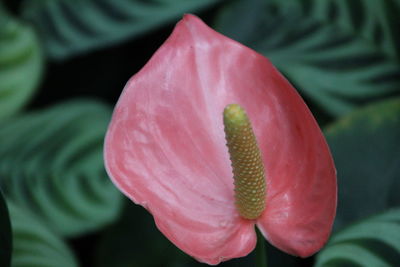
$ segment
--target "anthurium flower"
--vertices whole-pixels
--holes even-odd
[[[214,31],[193,15],[185,15],[175,28],[172,34],[142,69],[129,80],[115,108],[105,141],[105,164],[110,177],[119,189],[134,202],[146,208],[153,216],[158,229],[179,248],[200,261],[211,264],[246,255],[254,249],[256,242],[255,224],[270,243],[289,254],[307,257],[319,250],[328,239],[336,210],[336,172],[327,144],[316,122],[300,96],[290,84],[264,56]],[[231,104],[242,108],[251,124],[259,150],[258,156],[265,172],[265,185],[259,212],[252,218],[247,218],[239,213],[231,164],[224,128],[224,109]]]

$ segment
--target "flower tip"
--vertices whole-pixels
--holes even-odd
[[[237,104],[230,104],[226,106],[223,113],[225,123],[236,124],[234,125],[239,125],[247,121],[247,116],[245,112],[241,106]]]
[[[189,13],[185,13],[182,18],[181,21],[181,22],[192,23],[199,23],[204,24],[204,22],[199,18],[195,15]]]
[[[194,15],[189,13],[184,13],[183,18],[181,19],[185,20],[189,20],[195,18],[197,19],[197,16]]]

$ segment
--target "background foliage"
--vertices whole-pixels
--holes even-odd
[[[269,266],[396,266],[400,261],[400,84],[400,0],[291,0],[201,0],[38,0],[0,1],[0,193],[0,266],[49,266],[118,266],[204,266],[178,250],[156,229],[152,217],[142,208],[126,200],[109,181],[102,165],[102,143],[112,109],[126,81],[140,69],[167,37],[183,13],[196,13],[209,25],[228,36],[247,45],[268,57],[297,88],[313,112],[325,134],[332,151],[338,172],[339,200],[334,232],[327,246],[315,256],[305,259],[289,256],[267,244]],[[251,266],[255,260],[251,255],[221,264],[221,266]]]

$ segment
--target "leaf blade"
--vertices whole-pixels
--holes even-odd
[[[333,156],[338,173],[338,186],[339,190],[338,199],[340,205],[337,212],[334,229],[338,229],[351,222],[382,211],[388,208],[400,205],[400,199],[397,193],[400,187],[397,177],[400,173],[400,145],[398,137],[400,133],[400,98],[395,98],[390,100],[382,101],[351,113],[329,126],[324,131]]]
[[[7,197],[13,200],[20,206],[29,210],[35,210],[37,216],[41,218],[54,231],[66,236],[72,236],[97,229],[110,222],[119,214],[122,196],[115,188],[105,173],[102,157],[102,145],[108,121],[111,113],[108,107],[94,101],[81,100],[64,103],[45,110],[31,113],[14,119],[3,124],[0,128],[0,154],[3,160],[0,164],[0,183]]]
[[[9,15],[2,4],[0,4],[0,120],[7,118],[17,112],[29,101],[39,84],[43,70],[43,61],[42,54],[38,39],[35,33],[31,27],[22,23]]]
[[[63,241],[51,232],[44,224],[28,211],[16,205],[11,201],[7,201],[10,209],[10,215],[12,223],[12,229],[14,242],[14,246],[12,256],[12,266],[16,267],[21,266],[52,266],[73,267],[78,266],[72,253]]]
[[[318,253],[315,266],[343,266],[343,264],[350,264],[358,266],[392,266],[400,260],[400,208],[395,208],[386,212],[358,222],[333,235],[331,239],[323,250]],[[368,245],[372,242],[383,242],[386,246],[380,246],[378,250]],[[389,254],[384,250],[391,250],[395,253]]]
[[[34,24],[38,30],[40,34],[49,57],[56,60],[61,60],[67,57],[83,53],[89,50],[96,49],[112,45],[130,38],[134,38],[148,31],[159,27],[166,23],[176,19],[184,13],[198,11],[217,3],[218,0],[205,0],[201,1],[191,0],[157,0],[144,2],[138,0],[134,1],[122,0],[109,1],[99,0],[83,0],[71,2],[63,1],[50,1],[36,0],[34,1],[25,1],[23,8],[23,16]]]

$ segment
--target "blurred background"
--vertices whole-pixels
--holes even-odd
[[[264,54],[294,85],[308,104],[324,133],[331,148],[338,173],[339,197],[337,216],[332,237],[326,247],[313,257],[302,259],[287,255],[267,244],[269,266],[400,266],[400,0],[294,0],[290,1],[268,0],[42,0],[8,1],[0,0],[0,189],[0,266],[36,266],[94,266],[98,267],[159,266],[204,266],[178,250],[156,229],[152,217],[141,207],[133,204],[114,188],[103,169],[102,144],[112,110],[125,84],[145,63],[170,34],[176,22],[186,13],[194,13],[214,29]],[[254,266],[254,254],[230,261],[220,266]]]

